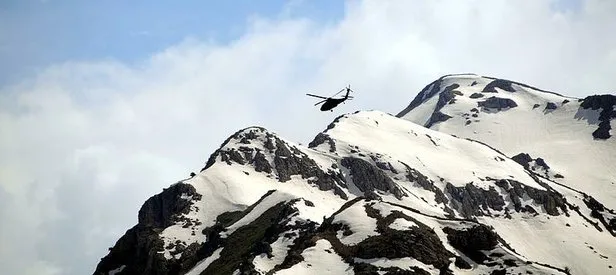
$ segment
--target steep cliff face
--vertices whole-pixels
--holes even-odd
[[[510,144],[502,149],[491,142],[490,134],[474,139],[433,130],[466,118],[450,109],[472,99],[477,117],[522,112],[534,112],[522,89],[533,88],[511,81],[463,77],[468,83],[445,76],[425,88],[399,117],[376,111],[363,111],[338,117],[306,147],[288,140],[261,127],[250,127],[234,133],[212,154],[200,172],[166,189],[146,202],[139,213],[139,223],[123,236],[97,266],[95,274],[454,274],[472,273],[480,274],[610,274],[616,264],[616,216],[610,203],[597,196],[593,187],[585,189],[566,181],[572,174],[567,161]],[[478,131],[495,128],[481,128],[482,122],[466,126],[460,127],[478,127]],[[589,129],[587,142],[598,142],[592,135]],[[604,103],[587,103],[589,110]],[[596,178],[589,178],[587,185],[595,184]],[[443,120],[438,112],[451,117]],[[547,92],[550,97],[562,97]]]

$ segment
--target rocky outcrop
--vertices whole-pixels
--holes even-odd
[[[527,153],[520,153],[510,158],[513,160],[524,167],[525,169],[529,169],[529,163],[533,161],[532,157]]]
[[[429,128],[433,126],[435,124],[439,122],[443,122],[451,118],[452,118],[452,116],[445,114],[439,111],[435,111],[431,116],[425,126],[425,127]]]
[[[599,120],[599,127],[592,134],[595,139],[607,139],[611,137],[610,131],[611,129],[610,121],[614,118],[616,118],[616,111],[615,107],[616,103],[616,95],[594,95],[584,98],[580,106],[581,108],[585,109],[589,109],[596,110],[601,109]]]
[[[336,152],[336,147],[335,143],[332,138],[328,135],[324,133],[320,133],[308,144],[309,148],[314,148],[326,142],[328,143],[329,147],[329,152],[334,153]]]
[[[334,249],[333,253],[340,255],[345,261],[357,271],[389,271],[382,268],[365,263],[355,261],[356,258],[367,259],[375,259],[380,258],[397,259],[407,257],[413,258],[427,265],[431,265],[443,272],[448,272],[450,263],[449,258],[454,255],[445,248],[434,230],[422,223],[398,211],[394,211],[386,216],[382,216],[379,211],[374,208],[363,199],[359,199],[348,202],[338,211],[324,221],[314,232],[305,231],[305,234],[297,238],[284,261],[274,270],[286,269],[304,260],[300,253],[310,247],[314,246],[317,240],[325,239],[331,243]],[[369,237],[354,245],[345,245],[337,237],[339,231],[348,232],[348,228],[345,224],[333,222],[335,216],[345,209],[356,204],[363,204],[367,216],[376,219],[378,235]],[[390,223],[399,218],[406,219],[413,222],[418,227],[411,227],[406,230],[398,230],[390,228]],[[413,268],[417,274],[424,274],[428,272],[418,267]],[[353,233],[349,232],[344,234],[348,235]]]
[[[270,244],[276,241],[283,232],[289,231],[293,230],[293,225],[289,225],[283,222],[298,211],[293,205],[297,201],[290,201],[288,202],[281,202],[266,210],[263,214],[247,225],[241,227],[225,238],[218,240],[218,246],[223,248],[218,259],[214,260],[201,274],[232,274],[235,270],[239,270],[241,274],[258,274],[252,262],[255,256],[265,253],[271,253],[271,248]],[[308,224],[304,227],[310,227]]]
[[[157,252],[163,251],[164,242],[159,237],[159,233],[166,228],[182,220],[181,215],[188,213],[193,200],[200,200],[201,196],[195,190],[193,186],[182,183],[176,183],[162,192],[148,199],[139,211],[138,224],[126,232],[110,250],[108,255],[101,259],[94,274],[105,274],[109,271],[124,265],[123,274],[177,274],[182,265],[183,261],[192,259],[196,254],[197,247],[194,245],[186,247],[181,247],[183,254],[182,260],[166,260],[163,255]]]
[[[284,182],[290,180],[292,175],[300,175],[302,178],[307,179],[309,184],[313,184],[319,187],[322,191],[333,190],[336,195],[338,195],[344,199],[348,198],[347,194],[339,186],[346,187],[346,184],[341,174],[333,169],[329,169],[327,173],[322,170],[316,163],[316,162],[298,149],[290,146],[278,138],[272,135],[268,137],[274,139],[275,147],[274,163],[278,176],[279,181]]]
[[[503,109],[514,108],[518,106],[516,102],[511,99],[507,98],[502,98],[493,96],[483,101],[478,102],[478,107],[481,107],[501,110]]]
[[[384,172],[367,161],[359,158],[351,157],[346,157],[341,160],[341,165],[348,169],[353,182],[358,189],[364,193],[378,190],[391,193],[400,200],[403,196],[407,196],[396,184],[392,179],[387,176]]]
[[[292,176],[297,175],[304,179],[308,179],[308,183],[316,185],[322,191],[333,190],[335,194],[347,200],[348,196],[341,188],[347,186],[341,174],[334,169],[323,170],[316,162],[303,152],[295,147],[290,145],[265,129],[260,127],[250,127],[237,132],[225,141],[221,147],[211,156],[205,168],[206,169],[215,163],[217,158],[228,165],[238,164],[241,165],[252,165],[257,172],[262,172],[276,177],[281,182],[286,182],[290,180]],[[331,146],[335,149],[333,142],[326,134],[322,134],[319,141],[329,141]],[[233,141],[241,146],[228,146]],[[312,145],[317,146],[314,140]],[[273,159],[272,163],[267,159]]]
[[[508,92],[515,92],[515,90],[512,86],[512,82],[507,80],[501,79],[495,79],[486,85],[482,91],[482,93],[497,93],[497,90],[494,88],[498,88]]]
[[[536,165],[542,168],[547,174],[547,172],[550,168],[547,164],[544,159],[540,158],[533,159],[529,154],[525,153],[519,153],[519,154],[512,157],[512,159],[521,165],[526,169],[530,171],[534,172],[535,168],[530,166],[530,163],[534,161]]]
[[[459,87],[459,84],[452,84],[444,88],[444,90],[439,94],[439,98],[434,111],[429,119],[424,126],[430,128],[436,123],[445,121],[453,117],[452,116],[445,114],[440,111],[446,104],[451,104],[455,102],[455,97],[462,94],[460,92],[455,90],[455,89]]]
[[[591,211],[591,217],[599,220],[610,233],[614,236],[616,236],[616,211],[607,208],[601,203],[592,197],[584,194],[584,198],[583,200],[586,205]]]
[[[413,184],[418,184],[421,188],[434,192],[435,198],[436,203],[441,203],[445,205],[445,211],[452,215],[453,215],[453,211],[447,206],[449,201],[443,192],[438,188],[434,184],[430,179],[415,169],[411,168],[408,164],[401,162],[400,163],[405,166],[406,170],[406,176],[407,180]]]
[[[464,230],[458,230],[450,227],[446,227],[442,230],[447,234],[447,241],[455,248],[459,250],[469,257],[469,258],[478,263],[484,263],[489,257],[481,251],[488,251],[494,249],[498,243],[498,235],[490,228],[480,223],[479,225],[473,226]]]
[[[502,211],[505,203],[502,197],[493,186],[488,190],[476,187],[472,182],[460,187],[454,187],[451,183],[447,183],[445,187],[445,192],[451,196],[453,206],[463,217],[468,218],[475,216],[490,216],[490,209],[498,211]]]
[[[409,257],[416,259],[423,263],[433,266],[441,270],[446,270],[450,264],[448,258],[454,255],[444,247],[435,231],[417,220],[398,211],[394,211],[385,217],[369,205],[365,205],[367,215],[377,220],[377,230],[380,234],[376,236],[371,236],[354,246],[354,256],[365,259],[382,258],[395,259]],[[392,222],[399,218],[409,220],[418,226],[412,227],[405,230],[396,230],[389,227]]]
[[[517,181],[508,179],[502,179],[498,180],[495,180],[495,184],[508,193],[512,203],[513,201],[514,209],[518,212],[527,212],[536,213],[538,212],[528,205],[523,207],[520,200],[527,194],[536,204],[541,205],[548,214],[554,216],[560,215],[561,213],[568,214],[567,206],[565,198],[559,193],[557,193],[549,189],[547,190],[542,190],[527,186]]]
[[[557,109],[557,105],[556,104],[552,102],[548,102],[546,105],[545,109],[543,110],[548,111],[549,111]]]

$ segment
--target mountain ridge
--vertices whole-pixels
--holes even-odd
[[[412,108],[402,115],[392,115],[378,111],[359,111],[338,116],[305,147],[258,126],[246,127],[229,136],[209,157],[203,169],[189,178],[178,182],[148,200],[139,212],[139,223],[128,231],[99,263],[94,274],[274,274],[328,272],[338,274],[395,274],[401,272],[421,274],[509,273],[556,274],[584,273],[607,274],[616,263],[616,252],[613,248],[616,216],[610,205],[559,180],[560,163],[533,153],[512,154],[492,144],[489,139],[473,139],[458,133],[430,129],[456,120],[455,113],[449,113],[450,119],[433,123],[429,127],[405,117],[417,108]],[[440,89],[426,99],[421,91],[415,99],[422,97],[420,106],[444,91]],[[450,98],[438,111],[449,112]],[[541,243],[543,247],[528,246],[527,239]],[[545,231],[564,231],[554,237]],[[414,117],[432,116],[435,112]]]

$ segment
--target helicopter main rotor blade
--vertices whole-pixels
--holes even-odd
[[[345,90],[347,88],[343,89],[331,96],[332,97],[333,97],[339,94]]]
[[[323,99],[327,99],[327,97],[320,96],[311,94],[306,94],[306,95],[314,97]]]
[[[326,99],[324,100],[317,102],[319,103],[314,104],[314,106],[316,106],[326,101]]]

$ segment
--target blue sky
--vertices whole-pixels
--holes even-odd
[[[2,0],[0,6],[0,85],[20,79],[55,63],[71,60],[83,60],[116,59],[128,62],[139,60],[179,42],[188,37],[225,43],[238,38],[244,32],[249,18],[256,15],[264,17],[300,16],[326,22],[341,18],[344,2],[324,0],[298,1],[271,0],[265,1],[240,0],[230,1],[207,1],[187,0],[173,1],[173,5],[166,1],[146,1],[142,0],[130,1],[117,0],[97,1],[69,0]]]

